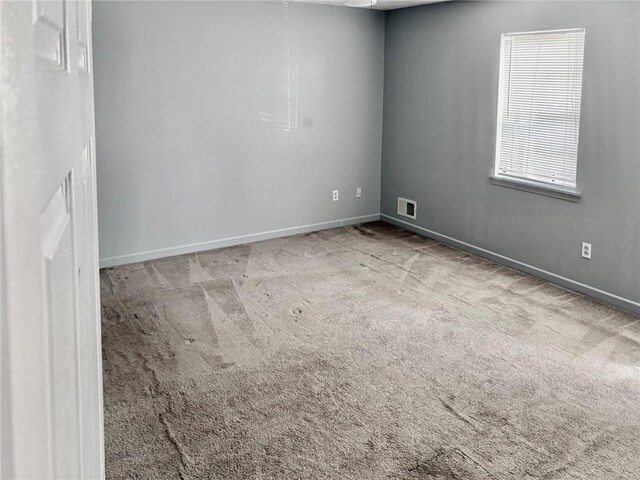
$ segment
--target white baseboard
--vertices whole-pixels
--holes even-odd
[[[426,236],[463,250],[535,276],[547,281],[555,283],[561,286],[587,295],[635,313],[640,313],[640,303],[602,290],[542,269],[511,258],[427,229],[385,214],[379,214],[382,220],[421,235]]]
[[[344,226],[364,223],[381,220],[434,239],[455,247],[557,284],[566,288],[585,294],[635,313],[640,313],[640,303],[542,269],[494,252],[430,230],[385,214],[372,214],[368,215],[280,229],[245,235],[137,253],[100,259],[100,268],[105,268],[155,259],[233,246]]]
[[[100,259],[100,268],[104,268],[173,256],[233,246],[261,241],[338,227],[376,221],[380,219],[380,213],[367,215],[293,227],[285,228],[209,241],[166,248]]]

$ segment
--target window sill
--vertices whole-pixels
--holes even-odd
[[[569,187],[555,186],[533,181],[514,179],[500,176],[490,175],[490,181],[492,184],[537,194],[574,202],[579,202],[581,197],[581,192],[575,189]]]

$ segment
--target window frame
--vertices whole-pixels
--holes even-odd
[[[503,82],[505,65],[504,56],[505,36],[512,36],[561,33],[568,32],[584,32],[586,44],[586,29],[583,27],[571,28],[540,30],[502,33],[500,37],[498,88],[494,142],[494,152],[489,179],[492,184],[575,202],[580,201],[582,194],[578,180],[578,158],[576,158],[576,183],[575,187],[521,177],[506,175],[499,172],[499,154],[501,142],[503,113],[502,108],[506,86]],[[580,103],[582,103],[584,88],[584,80],[581,87]],[[582,75],[584,79],[584,50],[583,52]],[[581,115],[578,128],[580,127]]]

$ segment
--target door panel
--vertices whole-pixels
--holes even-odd
[[[76,11],[76,20],[77,26],[76,30],[78,47],[79,48],[78,59],[78,68],[81,73],[89,73],[89,40],[88,42],[90,28],[89,21],[89,3],[86,1],[75,1]]]
[[[71,202],[69,184],[70,177],[67,177],[52,198],[41,217],[41,231],[44,272],[46,322],[49,334],[49,347],[50,369],[52,443],[53,475],[57,478],[79,478],[80,427],[78,413],[77,354],[75,289],[74,280],[74,240],[72,234]]]
[[[82,478],[87,478],[100,467],[100,448],[101,444],[100,431],[95,428],[95,418],[101,418],[101,405],[99,397],[94,393],[100,389],[100,376],[94,375],[101,365],[98,348],[96,344],[100,331],[97,324],[93,319],[99,307],[95,297],[97,268],[93,241],[96,227],[95,216],[95,193],[93,173],[93,142],[91,138],[82,150],[80,159],[73,172],[74,193],[73,194],[75,243],[80,247],[76,252],[76,277],[78,297],[78,307],[79,366],[80,397],[83,404],[80,417],[82,446]]]
[[[44,64],[50,67],[63,70],[66,66],[66,57],[65,10],[63,1],[35,0],[33,3],[33,12],[34,48],[36,57],[40,59]]]
[[[91,9],[88,1],[36,1],[0,2],[1,148],[0,154],[2,235],[0,239],[2,275],[0,305],[3,311],[2,326],[2,420],[10,422],[11,429],[3,429],[0,468],[3,478],[103,478],[102,385],[98,278],[94,138],[93,85],[91,62]]]

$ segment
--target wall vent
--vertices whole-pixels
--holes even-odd
[[[407,198],[398,197],[397,206],[397,214],[414,219],[416,219],[417,206],[417,202],[413,200],[405,199]]]

